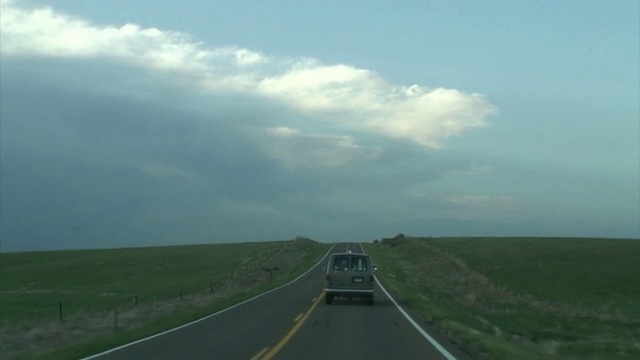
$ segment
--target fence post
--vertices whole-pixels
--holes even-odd
[[[63,320],[63,311],[62,302],[60,302],[59,305],[59,319],[61,323]]]
[[[114,310],[114,332],[118,333],[118,314],[117,310]]]

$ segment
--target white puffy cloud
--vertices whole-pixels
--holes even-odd
[[[258,90],[262,94],[292,101],[298,107],[309,110],[342,112],[346,114],[353,113],[361,114],[374,111],[380,111],[380,101],[384,94],[385,86],[384,81],[371,72],[343,65],[326,66],[314,61],[306,60],[297,63],[285,73],[265,78],[259,83]]]
[[[259,85],[259,91],[263,94],[288,100],[297,107],[309,111],[322,111],[335,114],[333,121],[341,123],[347,127],[360,129],[391,137],[411,140],[427,147],[438,147],[440,139],[459,134],[469,129],[486,125],[486,117],[495,112],[496,108],[482,94],[468,94],[452,89],[440,88],[429,90],[417,85],[407,86],[393,86],[373,72],[344,65],[325,66],[314,62],[307,61],[296,65],[285,74],[264,79]]]
[[[314,133],[305,133],[297,129],[282,126],[273,128],[259,129],[251,129],[254,134],[262,145],[268,155],[284,164],[287,168],[310,167],[317,168],[342,166],[357,158],[366,157],[375,157],[379,150],[366,148],[357,144],[354,138],[348,136]]]
[[[399,96],[397,101],[388,104],[387,111],[383,111],[380,117],[370,120],[369,125],[380,132],[396,138],[410,139],[422,145],[429,147],[438,147],[440,139],[460,134],[470,129],[486,125],[486,117],[495,111],[495,107],[489,104],[485,97],[479,94],[466,94],[456,90],[439,88],[429,91],[420,88],[414,85],[403,92],[407,96]]]
[[[351,137],[361,133],[412,141],[428,148],[439,147],[444,139],[487,124],[485,119],[497,109],[482,95],[441,88],[431,89],[417,85],[405,86],[392,84],[372,71],[342,64],[326,65],[314,59],[276,59],[248,49],[233,47],[209,48],[183,33],[125,24],[121,26],[97,26],[85,20],[57,12],[49,7],[26,8],[18,6],[13,1],[2,1],[0,15],[2,57],[30,56],[80,58],[94,57],[119,59],[172,76],[184,83],[189,82],[200,91],[240,92],[283,103],[295,110],[311,114],[308,120],[338,126]],[[308,137],[318,139],[315,134]]]
[[[188,34],[171,31],[165,31],[154,28],[142,28],[135,24],[128,23],[118,27],[114,26],[98,27],[85,20],[64,14],[58,13],[49,7],[39,7],[28,9],[17,7],[11,2],[3,1],[1,5],[0,22],[2,43],[1,48],[3,56],[41,56],[74,58],[91,57],[106,57],[122,59],[155,69],[203,76],[216,74],[219,67],[223,66],[224,74],[228,75],[230,65],[234,67],[250,66],[265,61],[264,55],[244,49],[229,47],[214,49],[204,49],[202,44],[193,41]]]

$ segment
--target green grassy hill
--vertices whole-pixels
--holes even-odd
[[[640,359],[640,240],[544,238],[413,238],[398,236],[377,243],[364,245],[379,266],[378,276],[406,307],[416,310],[425,319],[464,347],[477,358],[516,359]],[[0,254],[0,358],[29,357],[41,354],[43,358],[73,358],[93,353],[193,320],[290,280],[310,267],[327,251],[331,245],[300,239],[295,241],[125,249]]]
[[[290,241],[96,250],[13,253],[0,254],[0,355],[2,359],[42,354],[46,357],[71,358],[89,354],[187,322],[289,281],[316,263],[331,246],[304,239]],[[77,344],[57,354],[48,352]]]
[[[380,266],[379,276],[398,296],[404,304],[419,311],[425,318],[451,337],[459,341],[478,358],[516,359],[617,359],[640,359],[640,240],[545,238],[411,238],[399,236],[373,244],[366,244],[365,248]]]

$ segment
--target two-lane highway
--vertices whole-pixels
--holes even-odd
[[[88,359],[255,359],[390,359],[394,358],[411,359],[466,359],[466,355],[447,343],[441,345],[448,350],[442,351],[433,346],[405,317],[378,286],[376,290],[374,307],[363,302],[335,300],[331,305],[326,305],[323,300],[325,258],[296,281],[279,289],[185,326],[93,356]],[[332,252],[344,251],[348,248],[354,252],[362,251],[360,244],[340,244],[333,247]]]

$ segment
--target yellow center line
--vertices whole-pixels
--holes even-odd
[[[250,359],[251,360],[256,360],[260,359],[261,356],[269,350],[269,349],[270,348],[266,347],[263,349],[257,354]]]
[[[296,323],[286,336],[279,341],[275,346],[262,357],[261,356],[260,360],[268,360],[274,357],[286,344],[296,333],[302,326],[306,320],[313,311],[322,298],[321,295],[315,298],[311,306],[298,322]],[[254,358],[258,359],[258,355],[261,355],[262,351],[261,353],[255,356]]]

